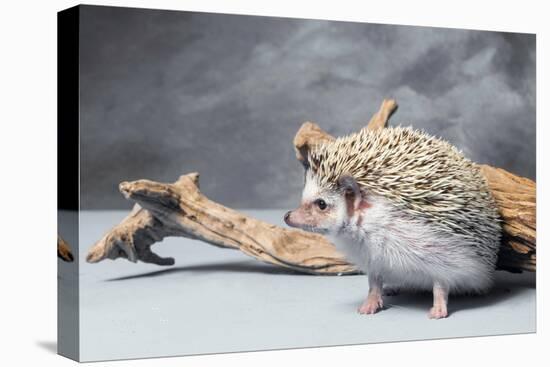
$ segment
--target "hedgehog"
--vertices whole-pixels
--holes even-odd
[[[373,314],[384,308],[384,288],[433,291],[433,305],[429,312],[429,318],[438,319],[448,317],[448,295],[458,293],[483,293],[489,290],[493,281],[501,235],[501,221],[495,201],[478,166],[467,158],[455,147],[446,141],[410,127],[395,127],[376,130],[363,129],[357,133],[322,143],[310,151],[304,163],[306,170],[301,206],[284,214],[284,221],[290,226],[326,235],[345,256],[352,263],[368,277],[369,288],[367,297],[357,311],[362,314]]]

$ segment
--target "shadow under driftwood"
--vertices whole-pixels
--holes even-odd
[[[452,296],[449,307],[449,311],[479,308],[484,307],[502,302],[527,290],[536,288],[536,274],[525,272],[521,274],[512,274],[502,271],[497,271],[495,278],[495,285],[487,294],[477,295],[462,295]],[[195,273],[227,272],[256,274],[309,276],[307,274],[267,264],[247,260],[245,261],[217,262],[177,267],[107,279],[104,281],[113,282],[158,277],[176,274]],[[398,289],[393,289],[386,293],[386,308],[398,307],[424,309],[428,308],[432,301],[432,292],[419,292],[413,293]]]
[[[216,262],[196,265],[175,267],[149,272],[107,279],[105,281],[120,281],[144,278],[149,278],[181,273],[186,273],[190,272],[199,273],[224,272],[236,272],[261,274],[280,275],[309,275],[289,269],[276,267],[269,264],[265,264],[246,260],[248,261],[238,261],[223,263]]]

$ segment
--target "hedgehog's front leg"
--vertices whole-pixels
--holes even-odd
[[[448,287],[444,286],[437,282],[435,282],[433,288],[433,294],[434,300],[433,307],[430,309],[429,318],[433,319],[437,319],[444,318],[448,316],[447,306],[448,300],[448,291],[449,293]]]
[[[368,278],[369,282],[369,290],[367,298],[359,308],[358,311],[361,314],[374,314],[383,307],[383,301],[382,297],[383,291],[383,285],[381,276],[373,275],[369,274]]]

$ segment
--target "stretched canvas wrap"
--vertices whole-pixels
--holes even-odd
[[[80,5],[58,13],[58,354],[80,361],[110,360],[526,333],[536,332],[536,256],[535,35],[487,31]]]

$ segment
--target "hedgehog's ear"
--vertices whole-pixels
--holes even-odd
[[[358,183],[353,177],[348,175],[344,175],[339,178],[338,183],[338,187],[342,192],[345,198],[348,214],[351,217],[354,213],[354,212],[365,207],[366,202],[361,191]]]
[[[301,146],[300,148],[296,148],[297,152],[297,155],[298,159],[303,166],[306,171],[310,168],[309,160],[310,148],[307,146]]]

